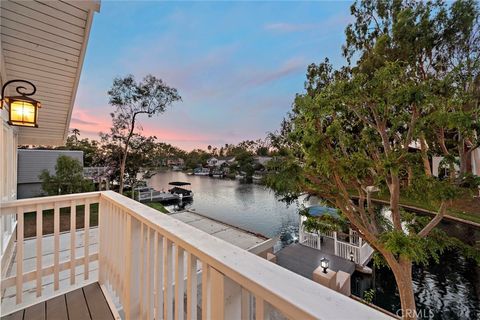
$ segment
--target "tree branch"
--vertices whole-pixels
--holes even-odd
[[[446,203],[445,201],[442,201],[438,213],[418,234],[421,237],[425,237],[429,234],[432,229],[436,227],[443,218],[445,214],[447,208]]]

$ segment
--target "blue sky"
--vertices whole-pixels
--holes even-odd
[[[110,124],[109,113],[114,110],[108,103],[107,92],[114,77],[132,74],[138,79],[150,73],[162,79],[169,85],[178,89],[183,101],[175,103],[161,116],[140,120],[145,135],[155,135],[161,140],[188,150],[209,145],[223,145],[227,143],[236,143],[246,139],[264,138],[267,132],[277,130],[282,119],[290,109],[295,94],[303,91],[306,69],[309,63],[321,61],[328,56],[335,65],[345,64],[341,54],[341,46],[344,42],[344,30],[350,20],[350,2],[132,2],[102,1],[101,12],[95,15],[72,119],[71,128],[80,128],[83,137],[95,138],[99,131],[107,131]]]

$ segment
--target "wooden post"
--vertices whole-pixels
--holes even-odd
[[[334,238],[334,254],[336,255],[338,254],[337,245],[337,232],[335,231],[333,232]]]

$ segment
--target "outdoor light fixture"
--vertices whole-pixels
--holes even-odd
[[[350,253],[350,259],[353,263],[354,259],[354,254],[352,250]]]
[[[329,268],[329,260],[325,258],[323,258],[320,260],[320,264],[323,269],[323,273],[327,273],[327,269]]]
[[[10,125],[32,127],[38,127],[37,122],[38,110],[41,106],[40,102],[28,97],[35,94],[36,88],[34,84],[25,80],[10,80],[3,85],[1,95],[1,103],[0,108],[2,108],[4,103],[7,107],[9,112],[9,120],[8,122]],[[16,92],[21,96],[13,96],[5,97],[5,90],[8,85],[15,82],[20,82],[29,84],[32,88],[31,93],[24,92],[28,89],[22,86],[16,86]]]

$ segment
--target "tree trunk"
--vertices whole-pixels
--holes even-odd
[[[123,194],[124,184],[124,178],[126,162],[127,154],[127,147],[125,148],[124,149],[124,153],[122,156],[122,158],[120,166],[120,174],[119,189],[119,193],[122,194]],[[128,146],[128,144],[126,145]]]
[[[417,316],[415,300],[413,288],[412,275],[412,262],[407,260],[402,260],[400,263],[400,271],[397,271],[398,275],[394,273],[396,280],[399,292],[401,302],[402,314],[401,312],[402,319],[406,320],[410,320],[417,319]]]
[[[395,310],[394,313],[399,316],[401,316],[403,320],[413,320],[417,319],[417,315],[415,299],[413,288],[412,275],[412,263],[409,259],[401,257],[399,262],[390,254],[385,257],[394,275],[399,293],[400,300],[401,304],[401,310]]]
[[[389,184],[390,194],[390,208],[392,215],[393,224],[395,229],[397,230],[401,230],[400,207],[399,203],[400,201],[400,181],[398,176],[397,174],[392,172],[391,175],[391,183]]]
[[[412,168],[410,167],[412,166],[408,166],[407,169],[407,184],[409,188],[412,184],[413,178],[414,177]]]
[[[130,129],[125,143],[124,152],[122,156],[122,159],[120,169],[120,178],[119,193],[123,195],[125,168],[126,164],[129,142],[130,141],[133,134],[135,128],[135,124],[137,113],[135,113],[134,115],[133,113]]]
[[[424,169],[426,176],[431,177],[432,175],[432,171],[430,163],[428,157],[427,150],[427,146],[424,135],[422,134],[420,137],[420,141],[421,155],[424,168]]]

